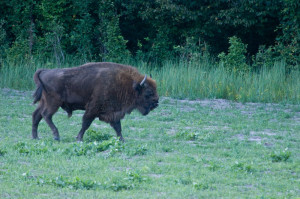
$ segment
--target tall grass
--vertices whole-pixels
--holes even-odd
[[[143,73],[151,74],[158,84],[158,91],[161,96],[169,96],[177,98],[203,99],[204,98],[219,98],[245,102],[273,102],[300,103],[300,71],[294,71],[288,74],[285,70],[285,62],[278,62],[272,67],[262,69],[258,72],[250,72],[246,74],[237,74],[228,72],[224,67],[218,66],[213,66],[207,61],[200,62],[170,61],[164,63],[162,67],[151,67],[147,64],[143,62],[135,62],[130,64],[137,66]],[[0,87],[5,87],[22,90],[33,90],[35,86],[32,77],[37,68],[53,68],[57,67],[49,62],[44,64],[38,62],[34,64],[4,64],[0,70]],[[68,67],[80,64],[78,63],[70,63],[59,67]]]
[[[61,65],[53,64],[55,63],[51,60],[40,61],[36,59],[37,60],[32,60],[31,62],[17,63],[9,62],[11,63],[3,62],[2,68],[1,66],[0,69],[0,88],[9,88],[21,90],[32,90],[36,87],[33,81],[33,76],[36,70],[40,68],[63,68],[70,67],[83,64],[79,61],[68,60],[65,64]]]
[[[192,99],[201,98],[220,98],[243,102],[273,102],[300,103],[300,71],[294,71],[288,74],[285,69],[285,62],[276,62],[273,67],[261,69],[259,72],[250,72],[246,74],[242,74],[230,73],[223,67],[218,66],[214,67],[205,62],[203,63],[196,63],[180,62],[178,63],[166,62],[161,69],[153,69],[149,71],[157,81],[159,93],[164,96],[169,96],[177,98],[188,98]],[[147,67],[142,70],[147,71]]]

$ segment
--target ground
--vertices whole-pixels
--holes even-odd
[[[77,111],[68,119],[67,114],[61,110],[54,116],[54,122],[60,131],[61,142],[53,141],[50,129],[43,120],[40,125],[39,130],[40,140],[31,140],[31,114],[37,106],[32,104],[31,92],[25,92],[8,89],[0,89],[0,198],[296,198],[300,196],[300,106],[284,104],[240,103],[220,99],[208,100],[178,100],[161,96],[159,107],[147,116],[142,116],[136,112],[126,116],[122,121],[124,137],[126,141],[123,145],[116,139],[113,129],[105,123],[95,120],[85,136],[83,143],[78,143],[74,140],[81,126],[82,111]]]

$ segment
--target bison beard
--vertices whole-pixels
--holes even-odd
[[[32,115],[32,138],[38,139],[38,125],[43,117],[53,132],[55,141],[60,139],[58,130],[52,121],[52,117],[60,107],[66,111],[71,118],[73,110],[85,110],[82,120],[82,127],[77,136],[77,141],[82,141],[85,132],[97,116],[100,120],[108,123],[112,126],[120,140],[124,140],[121,131],[121,124],[120,120],[124,118],[125,114],[130,114],[135,108],[143,115],[147,115],[149,112],[157,107],[159,98],[156,89],[156,84],[154,80],[140,74],[134,67],[113,63],[89,63],[78,67],[59,69],[38,69],[34,75],[34,80],[37,87],[34,96],[34,103],[39,102],[38,106]]]

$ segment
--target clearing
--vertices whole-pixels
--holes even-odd
[[[54,115],[54,121],[60,132],[61,138],[60,142],[53,141],[50,129],[43,120],[39,128],[39,134],[40,140],[31,140],[31,115],[35,108],[32,104],[31,92],[25,92],[8,89],[0,89],[0,198],[296,198],[300,196],[300,105],[249,103],[240,103],[218,99],[189,101],[162,97],[158,108],[145,117],[136,112],[126,116],[122,121],[123,135],[126,141],[123,145],[117,141],[113,129],[105,123],[95,120],[89,130],[85,135],[83,143],[78,143],[74,140],[81,126],[82,111],[76,111],[71,118],[67,119],[67,114],[60,109],[58,113]]]

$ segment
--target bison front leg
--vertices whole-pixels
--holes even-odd
[[[121,132],[121,124],[120,120],[115,122],[110,122],[110,124],[114,129],[116,132],[118,138],[119,136],[120,141],[124,142],[124,139]]]
[[[83,140],[83,136],[85,132],[89,127],[93,121],[95,117],[89,117],[85,114],[83,117],[82,122],[82,127],[76,138],[78,142],[81,142]]]

